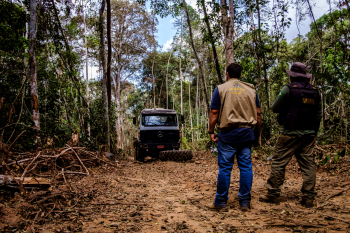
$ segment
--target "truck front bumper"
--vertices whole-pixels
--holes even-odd
[[[166,150],[179,149],[180,145],[180,143],[141,143],[139,144],[140,148],[144,149],[155,150]]]

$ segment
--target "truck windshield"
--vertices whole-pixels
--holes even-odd
[[[177,119],[176,114],[168,114],[166,115],[143,115],[142,118],[142,125],[147,126],[176,126],[177,124]]]

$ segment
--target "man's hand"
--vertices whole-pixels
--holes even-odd
[[[217,134],[210,134],[210,137],[212,141],[213,142],[217,143],[218,139],[218,138]]]

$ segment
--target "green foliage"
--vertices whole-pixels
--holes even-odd
[[[25,37],[26,25],[25,26],[27,16],[22,6],[16,3],[13,3],[7,0],[2,0],[0,3],[0,13],[1,17],[0,24],[0,51],[8,52],[13,54],[18,53],[23,53],[24,49],[28,47],[27,41]]]
[[[188,150],[190,149],[189,142],[188,144],[188,139],[186,137],[182,137],[181,140],[181,148]]]

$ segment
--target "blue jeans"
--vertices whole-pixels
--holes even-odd
[[[237,145],[233,145],[227,144],[220,140],[220,137],[217,144],[218,154],[218,162],[219,170],[217,180],[217,190],[215,199],[214,204],[217,207],[226,207],[228,199],[228,193],[230,185],[230,181],[232,168],[234,163],[234,156],[236,153],[237,157],[238,166],[240,170],[240,186],[238,196],[240,205],[248,204],[251,200],[251,190],[253,178],[252,164],[251,157],[251,150],[252,142],[248,142]]]

